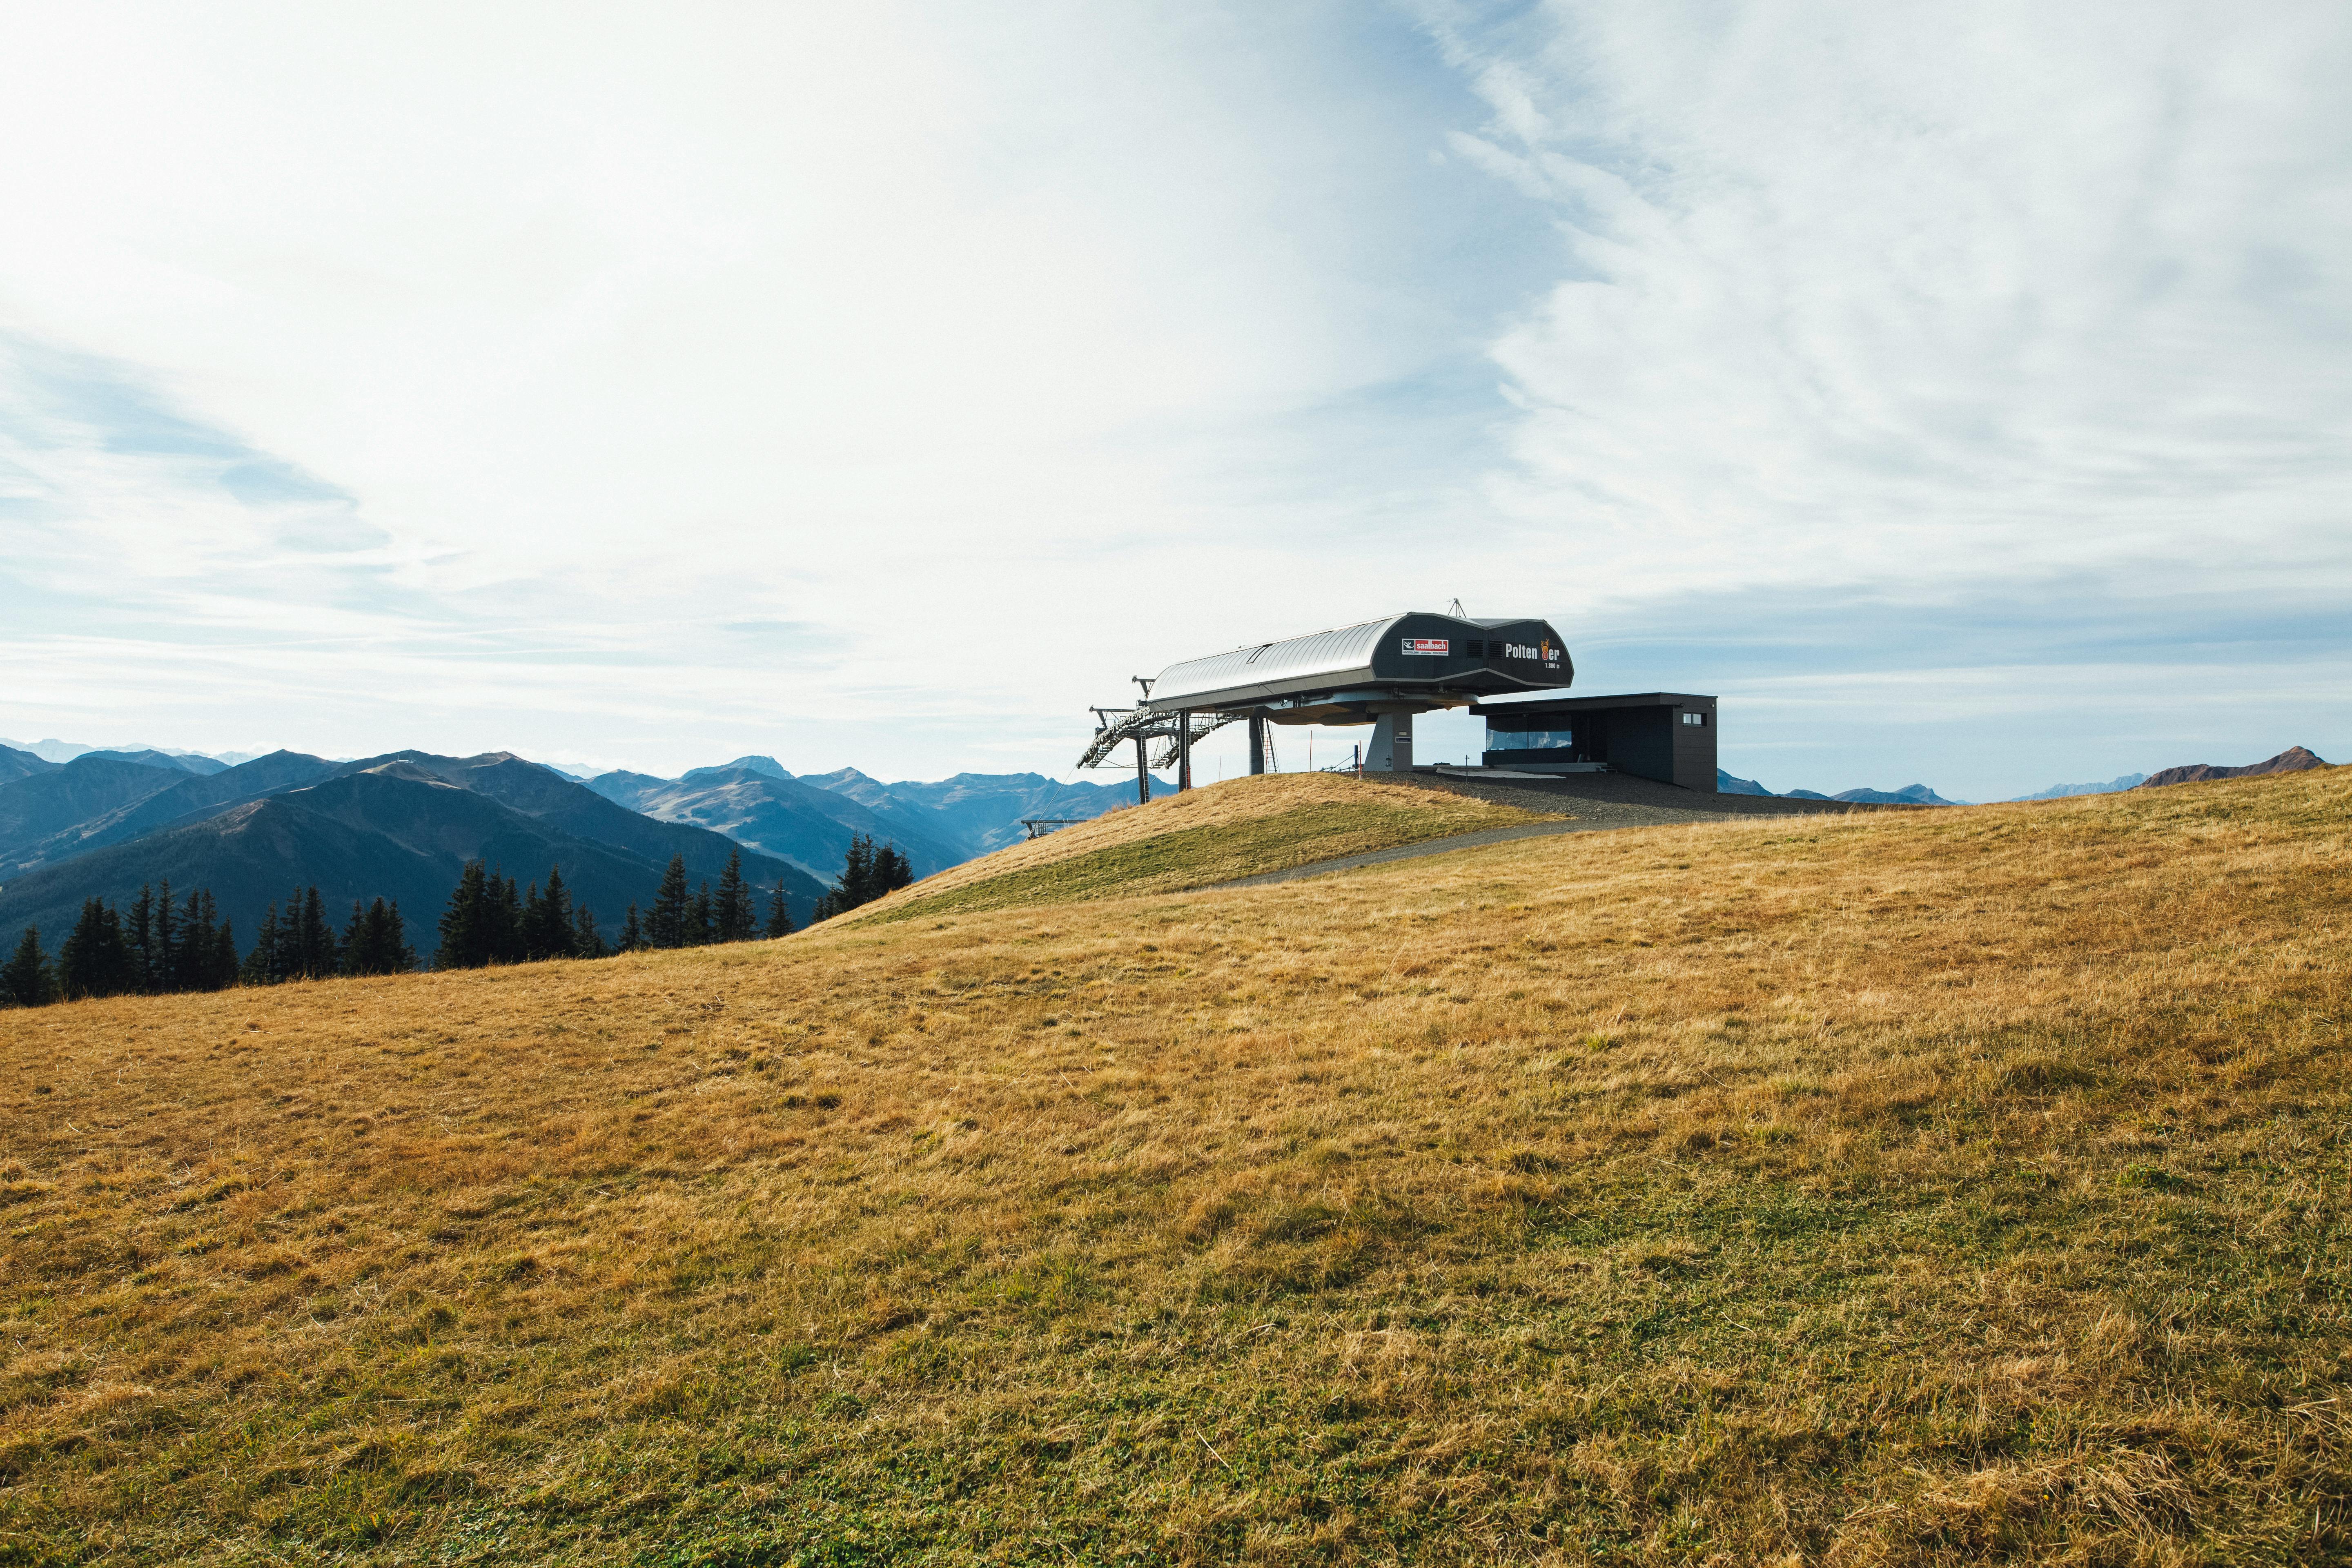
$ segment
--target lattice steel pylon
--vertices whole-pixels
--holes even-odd
[[[1189,787],[1189,744],[1229,723],[1241,721],[1245,715],[1223,712],[1194,712],[1183,715],[1154,713],[1139,706],[1131,709],[1093,708],[1098,728],[1076,764],[1080,769],[1098,768],[1118,747],[1131,742],[1137,747],[1139,800],[1149,801],[1150,768],[1180,765],[1179,789]],[[1162,742],[1156,757],[1149,754],[1151,742]],[[1180,721],[1189,724],[1189,732],[1179,730]]]
[[[1188,715],[1191,721],[1189,740],[1194,742],[1225,725],[1242,721],[1244,715],[1220,712],[1198,712]],[[1152,765],[1163,768],[1175,765],[1183,749],[1172,723],[1169,727],[1164,744]]]

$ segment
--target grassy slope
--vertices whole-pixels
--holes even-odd
[[[1528,841],[1316,883],[820,931],[766,947],[0,1015],[1,1324],[0,1552],[110,1561],[1175,1562],[2287,1562],[2347,1554],[2347,956],[2352,956],[2352,773],[2336,771],[2025,806],[1694,826]]]
[[[1309,773],[1260,776],[1226,782],[1110,814],[957,866],[859,911],[858,918],[889,920],[1182,890],[1322,860],[1488,828],[1549,820],[1538,815],[1437,791],[1343,776]]]

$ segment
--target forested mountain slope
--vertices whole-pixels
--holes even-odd
[[[37,924],[52,950],[87,898],[126,902],[141,885],[167,879],[182,892],[208,887],[243,941],[250,941],[264,908],[296,888],[316,885],[339,917],[352,900],[390,899],[428,932],[467,859],[485,859],[527,883],[559,864],[576,900],[593,907],[605,933],[617,931],[628,903],[649,904],[665,865],[682,858],[690,881],[717,880],[738,846],[722,836],[688,825],[656,821],[613,804],[581,785],[505,752],[459,759],[411,752],[338,765],[283,752],[203,779],[103,761],[85,770],[98,782],[117,785],[120,768],[164,778],[167,789],[148,789],[92,820],[95,847],[12,875],[0,889],[0,931]],[[743,874],[764,889],[782,880],[794,920],[807,920],[824,885],[792,865],[745,851]],[[81,761],[0,790],[0,804],[26,785],[48,786],[86,765]],[[224,805],[202,798],[226,790],[238,797]]]

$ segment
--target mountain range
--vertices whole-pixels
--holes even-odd
[[[2149,776],[2143,782],[2146,788],[2175,784],[2290,773],[2331,766],[2322,759],[2300,744],[2263,762],[2241,766],[2227,766],[2206,763],[2189,764],[2166,769]]]
[[[2331,765],[2303,746],[2295,746],[2263,762],[2242,766],[2221,766],[2200,763],[2168,768],[2151,774],[2130,773],[2104,783],[2057,784],[2033,794],[2011,798],[2017,801],[2052,800],[2189,782],[2291,772]],[[1895,792],[1854,788],[1831,796],[1801,789],[1786,792],[1782,797],[1878,804],[1967,805],[1943,798],[1927,786],[1916,784]],[[1771,796],[1774,793],[1756,780],[1740,778],[1718,769],[1718,793]]]
[[[828,879],[837,873],[851,837],[861,833],[898,844],[919,879],[1025,837],[1023,819],[1087,820],[1134,801],[1133,784],[1064,784],[1036,773],[993,775],[962,773],[943,781],[883,784],[852,768],[796,777],[769,756],[745,756],[720,766],[690,770],[674,780],[617,771],[589,779],[586,785],[614,802],[660,819],[710,828],[761,852]]]
[[[119,756],[138,756],[152,753],[161,765],[184,766],[188,771],[216,771],[250,760],[264,753],[230,752],[210,754],[134,744],[121,746],[96,746],[51,739],[32,742],[20,742],[0,738],[0,750],[17,750],[56,765],[81,755],[99,753]]]
[[[1944,798],[1924,784],[1916,784],[1892,792],[1871,788],[1853,788],[1832,795],[1803,789],[1778,792],[1778,797],[1864,804],[1909,804],[1937,805],[1969,804]],[[1777,794],[1757,781],[1737,777],[1718,768],[1717,793],[1773,797]]]
[[[593,909],[609,936],[631,902],[648,905],[669,858],[683,858],[691,881],[714,880],[740,846],[745,877],[763,889],[782,882],[793,919],[805,923],[859,834],[898,845],[920,877],[1022,838],[1022,818],[1087,820],[1133,800],[1131,784],[1063,784],[1035,773],[884,784],[853,769],[797,778],[771,757],[750,756],[669,779],[612,771],[590,780],[503,752],[460,759],[412,751],[338,762],[285,750],[238,763],[145,748],[91,749],[43,742],[65,760],[0,743],[0,933],[37,924],[52,949],[90,897],[124,904],[143,885],[167,879],[179,893],[205,887],[248,942],[267,905],[314,884],[337,919],[352,900],[384,897],[401,903],[414,941],[424,947],[465,863],[480,858],[527,882],[559,866],[576,902]]]
[[[1130,784],[1064,784],[1034,773],[885,784],[852,768],[796,776],[771,757],[751,754],[667,779],[619,770],[587,778],[501,751],[460,759],[412,751],[341,762],[285,751],[239,761],[143,747],[89,748],[45,742],[59,758],[0,742],[0,934],[37,924],[53,950],[88,898],[127,903],[142,885],[167,880],[181,893],[205,887],[243,939],[251,940],[266,906],[314,884],[337,917],[353,901],[386,898],[402,903],[414,942],[430,948],[434,926],[464,865],[480,858],[527,882],[559,865],[576,901],[593,910],[606,933],[616,931],[628,904],[649,905],[667,861],[681,858],[691,881],[715,880],[740,847],[745,877],[762,889],[782,884],[793,921],[804,924],[857,835],[897,845],[920,878],[1020,840],[1029,822],[1086,821],[1133,801]],[[2301,746],[2243,768],[2197,764],[2095,784],[2053,785],[2030,800],[2326,765]],[[1861,803],[1956,805],[1922,784],[1897,790],[1790,791],[1788,797]],[[1763,784],[1718,772],[1723,793],[1769,795]]]
[[[0,784],[0,931],[37,924],[54,945],[89,897],[126,903],[142,884],[168,879],[179,892],[207,887],[243,940],[251,940],[265,907],[298,887],[317,886],[336,919],[354,900],[384,897],[401,903],[415,942],[429,947],[433,927],[467,861],[482,858],[520,880],[536,880],[559,865],[575,902],[594,909],[601,928],[615,932],[628,903],[649,904],[668,860],[682,858],[690,880],[716,880],[738,845],[719,832],[638,814],[540,765],[502,752],[459,759],[411,751],[341,763],[284,751],[207,774],[89,753]],[[762,889],[782,882],[793,918],[804,922],[826,886],[804,869],[743,847],[742,874]]]
[[[2147,780],[2148,775],[2139,773],[2128,773],[2106,782],[2053,785],[2042,791],[2015,798],[2021,801],[2032,801],[2066,798],[2106,793],[2116,793],[2134,788]]]

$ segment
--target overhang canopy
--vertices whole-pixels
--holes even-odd
[[[1154,712],[1248,709],[1283,722],[1364,723],[1375,712],[1455,706],[1503,693],[1566,688],[1574,671],[1559,634],[1544,620],[1529,618],[1469,618],[1413,611],[1294,638],[1250,646],[1170,666],[1154,681],[1147,706]]]

